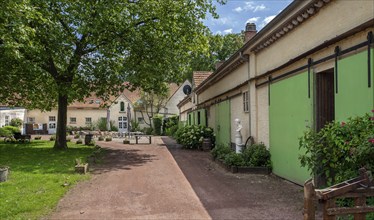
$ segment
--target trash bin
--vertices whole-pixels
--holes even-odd
[[[86,134],[85,137],[85,145],[89,145],[91,142],[93,138],[93,134]]]

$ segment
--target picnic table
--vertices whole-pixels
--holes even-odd
[[[139,139],[145,137],[143,138],[148,138],[149,142],[150,145],[151,143],[152,135],[147,135],[141,134],[139,135],[135,135],[136,144],[138,144],[138,141]]]

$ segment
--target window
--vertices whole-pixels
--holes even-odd
[[[123,112],[125,111],[125,103],[124,102],[120,102],[120,111]]]
[[[27,122],[31,124],[35,123],[35,118],[33,117],[28,117],[27,121],[29,121]]]
[[[55,129],[56,127],[56,123],[49,123],[48,127],[49,125],[49,129]]]
[[[76,124],[76,117],[70,117],[70,124]]]
[[[101,101],[97,99],[95,102],[96,104],[100,104],[101,102]]]
[[[10,117],[11,116],[6,115],[5,118],[5,126],[8,126],[9,124],[10,119],[9,121]]]
[[[92,100],[91,98],[89,101],[89,104],[93,104],[94,102],[93,98]]]
[[[144,118],[140,117],[138,117],[138,123],[140,124],[144,124]]]
[[[198,112],[198,116],[197,117],[198,120],[197,124],[200,125],[201,123],[201,115],[199,110]]]
[[[118,118],[118,128],[121,129],[126,129],[127,127],[127,117],[121,116],[119,117]]]
[[[49,121],[52,122],[56,121],[56,116],[49,116]]]
[[[243,93],[243,111],[245,112],[249,112],[249,96],[248,91],[247,91]]]
[[[92,123],[92,118],[90,117],[86,117],[85,120],[85,124],[87,125],[91,125]]]

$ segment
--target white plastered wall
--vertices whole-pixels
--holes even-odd
[[[231,117],[231,142],[235,144],[236,127],[235,118],[239,119],[241,123],[242,127],[241,132],[243,145],[249,136],[249,113],[243,111],[243,96],[242,98],[241,94],[230,99]]]

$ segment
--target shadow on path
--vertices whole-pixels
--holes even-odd
[[[206,152],[182,149],[174,140],[168,137],[163,137],[162,139],[197,195],[210,215],[214,219],[302,219],[303,196],[302,187],[296,185],[276,177],[267,175],[241,174],[236,174],[228,173],[212,161],[210,153]]]
[[[135,167],[143,166],[145,164],[157,159],[155,155],[141,153],[141,151],[136,149],[120,149],[106,148],[105,145],[103,148],[106,150],[106,154],[102,160],[99,164],[96,164],[92,167],[94,168],[92,172],[94,174],[100,174],[111,171],[122,170],[130,170]]]

